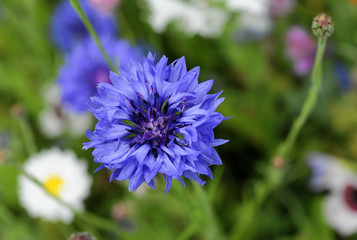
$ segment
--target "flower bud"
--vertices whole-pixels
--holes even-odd
[[[284,167],[285,166],[285,162],[284,158],[280,157],[281,156],[277,156],[273,158],[272,163],[275,168],[280,169]]]
[[[322,37],[323,38],[327,38],[331,36],[334,30],[334,23],[332,20],[332,18],[324,13],[321,13],[315,17],[312,24],[312,28],[314,35],[318,37],[318,38]]]
[[[14,104],[11,108],[11,112],[14,116],[19,117],[23,116],[25,112],[23,106],[19,103]]]

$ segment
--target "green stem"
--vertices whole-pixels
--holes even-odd
[[[287,169],[278,169],[272,165],[268,165],[265,169],[263,176],[264,181],[259,181],[253,184],[253,196],[250,198],[245,200],[238,209],[238,218],[233,227],[233,230],[230,236],[230,239],[249,239],[249,235],[252,226],[254,226],[254,222],[257,218],[262,206],[271,193],[276,190],[283,179]],[[294,122],[292,127],[285,141],[282,142],[278,147],[276,156],[284,158],[285,160],[294,144],[298,135],[315,106],[317,101],[318,93],[320,89],[322,80],[322,63],[323,55],[326,44],[326,39],[322,38],[319,38],[318,43],[317,54],[316,54],[314,66],[311,77],[311,86],[307,97],[304,102],[303,106],[299,115]]]
[[[322,79],[322,60],[324,51],[326,44],[326,38],[319,38],[318,43],[317,53],[315,58],[315,62],[311,78],[311,86],[307,97],[304,103],[300,113],[294,122],[292,127],[285,141],[278,147],[277,156],[281,157],[285,159],[289,153],[296,140],[297,137],[316,104],[319,90],[320,90]]]
[[[15,114],[14,119],[15,117],[15,122],[17,123],[22,136],[23,142],[24,140],[24,145],[26,149],[28,155],[30,156],[36,153],[37,152],[37,148],[36,147],[35,142],[30,126],[27,121],[23,116],[16,116]]]
[[[110,58],[103,47],[97,34],[93,26],[86,15],[81,6],[79,0],[69,0],[70,3],[73,8],[77,13],[81,20],[92,37],[94,39],[102,54],[105,59],[105,60],[112,71],[117,72],[117,70],[114,65]]]

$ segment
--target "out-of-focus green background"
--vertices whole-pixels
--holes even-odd
[[[149,11],[144,0],[123,0],[114,12],[120,31],[120,38],[126,39],[135,45],[143,45],[160,55],[165,54],[172,61],[182,56],[186,57],[188,68],[201,67],[200,81],[215,79],[212,93],[224,89],[225,102],[217,109],[225,116],[233,116],[215,129],[216,138],[230,139],[229,143],[217,148],[224,165],[212,167],[214,179],[208,181],[202,192],[195,190],[197,184],[188,182],[186,189],[174,181],[172,190],[165,196],[163,179],[159,178],[157,191],[148,188],[143,195],[129,193],[125,182],[108,183],[109,173],[104,170],[92,174],[94,182],[90,196],[85,203],[88,211],[104,218],[113,219],[121,230],[130,233],[120,239],[175,239],[179,236],[183,239],[231,239],[236,227],[236,221],[241,221],[245,234],[241,239],[357,239],[353,236],[342,238],[326,222],[322,208],[324,195],[312,193],[308,187],[310,172],[304,160],[305,155],[311,151],[325,152],[348,159],[352,165],[356,165],[357,155],[357,30],[357,1],[339,0],[299,0],[290,14],[280,17],[271,17],[273,23],[271,31],[258,39],[236,40],[235,34],[239,28],[235,20],[240,14],[230,12],[229,20],[218,37],[208,38],[197,35],[188,35],[172,24],[162,33],[156,33],[147,21]],[[14,161],[23,164],[29,157],[24,142],[23,127],[33,134],[33,142],[39,150],[55,146],[72,149],[78,156],[87,160],[90,173],[97,168],[90,151],[82,151],[82,143],[87,141],[86,136],[74,137],[67,134],[51,139],[44,136],[39,129],[39,113],[47,106],[42,97],[45,85],[55,83],[59,67],[64,63],[63,55],[55,46],[50,36],[50,21],[55,7],[60,1],[30,0],[1,0],[0,5],[0,146],[5,164],[0,166],[0,240],[67,239],[73,232],[88,231],[96,235],[98,239],[119,239],[111,232],[96,228],[77,219],[71,224],[32,219],[18,201],[17,171],[8,164]],[[293,148],[291,156],[293,164],[288,168],[289,176],[267,199],[252,220],[243,218],[253,207],[247,201],[254,196],[254,183],[264,180],[261,173],[270,164],[278,143],[285,138],[292,122],[299,112],[310,85],[309,74],[302,76],[294,75],[293,64],[286,55],[286,33],[293,25],[301,25],[312,36],[310,28],[313,17],[324,11],[335,20],[335,32],[328,42],[323,65],[323,82],[317,105]]]

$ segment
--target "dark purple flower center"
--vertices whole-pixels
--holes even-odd
[[[350,185],[347,185],[345,188],[343,193],[345,202],[350,209],[357,212],[357,190],[354,186]]]
[[[136,135],[132,142],[139,142],[143,144],[146,143],[150,143],[153,147],[157,147],[162,144],[166,145],[172,138],[176,133],[176,129],[177,127],[175,123],[179,115],[162,115],[156,108],[150,108],[146,111],[137,111],[139,110],[134,111],[134,121],[136,124],[134,131],[130,131]]]
[[[182,146],[188,146],[183,136],[179,133],[179,129],[192,124],[180,123],[178,120],[185,108],[186,104],[182,102],[181,103],[178,108],[172,109],[169,108],[168,100],[162,101],[157,94],[154,94],[154,102],[150,104],[138,93],[138,101],[135,101],[127,99],[130,103],[130,108],[132,109],[131,120],[122,122],[128,126],[127,130],[129,134],[125,137],[130,143],[131,147],[136,144],[142,145],[148,143],[151,147],[151,151],[157,158],[158,150],[163,146],[169,147],[171,142],[172,143]]]

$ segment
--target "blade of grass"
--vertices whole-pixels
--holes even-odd
[[[93,26],[83,10],[78,0],[69,0],[69,1],[71,5],[78,15],[88,31],[93,39],[94,39],[102,54],[110,69],[115,72],[118,73],[118,72],[109,56],[106,52]]]

